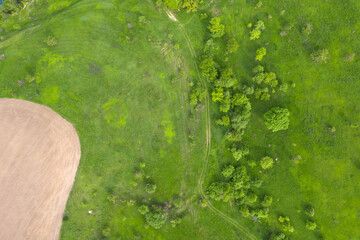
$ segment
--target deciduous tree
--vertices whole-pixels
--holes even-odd
[[[287,108],[275,107],[273,108],[264,114],[265,123],[266,127],[274,132],[281,130],[285,130],[288,129],[289,123],[289,117],[290,113]]]

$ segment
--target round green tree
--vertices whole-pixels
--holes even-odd
[[[274,132],[281,130],[285,130],[288,129],[289,123],[289,117],[290,113],[288,109],[287,108],[275,107],[273,108],[264,114],[265,123],[266,127]]]
[[[268,156],[265,157],[264,157],[260,160],[260,164],[263,169],[268,169],[273,167],[274,162],[272,158]]]
[[[315,230],[317,226],[315,222],[313,221],[307,220],[306,224],[306,228],[311,231]]]

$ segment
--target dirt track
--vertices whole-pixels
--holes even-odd
[[[44,106],[21,100],[9,99],[0,99],[0,240],[32,239],[39,240],[47,240],[58,239],[65,205],[72,187],[81,155],[79,139],[73,126],[49,108]]]

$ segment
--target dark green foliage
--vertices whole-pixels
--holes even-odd
[[[267,195],[265,195],[263,201],[261,203],[262,206],[265,207],[269,207],[272,203],[272,197]]]
[[[264,71],[264,67],[260,65],[257,65],[256,67],[252,69],[253,73],[258,74],[259,73],[263,73]]]
[[[275,233],[271,235],[270,240],[283,240],[288,239],[284,233]]]
[[[156,190],[156,184],[149,183],[145,185],[145,191],[150,194],[154,193]]]
[[[262,71],[261,73],[257,73],[253,78],[253,81],[259,84],[261,84],[265,78],[265,75]]]
[[[315,209],[310,205],[309,205],[305,208],[304,212],[306,212],[304,213],[311,217],[313,217],[315,214]]]
[[[238,49],[239,45],[236,39],[234,38],[230,38],[227,43],[227,53],[235,53]]]
[[[265,123],[266,127],[274,132],[281,130],[285,130],[288,129],[289,123],[289,116],[290,114],[287,108],[275,107],[273,108],[264,114]]]

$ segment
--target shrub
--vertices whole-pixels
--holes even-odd
[[[287,239],[285,234],[283,233],[274,233],[276,234],[272,234],[270,240],[283,240]]]
[[[156,184],[149,183],[145,185],[145,191],[150,194],[154,193],[156,190]]]
[[[45,41],[48,46],[55,46],[57,43],[57,39],[56,41],[55,37],[51,36],[48,36],[48,37]]]
[[[145,214],[145,218],[147,223],[151,226],[156,229],[160,229],[165,223],[167,219],[167,216],[165,211],[161,208],[154,205],[153,205],[148,213]]]
[[[306,207],[304,211],[305,213],[306,214],[311,217],[313,217],[315,214],[315,209],[311,206],[310,205]]]
[[[313,61],[319,63],[327,63],[327,62],[330,58],[330,57],[329,53],[327,49],[321,49],[323,50],[314,51],[310,56]]]
[[[257,29],[253,29],[250,33],[250,40],[255,40],[259,38],[261,34],[261,31]]]
[[[226,178],[232,177],[231,176],[233,173],[235,169],[234,167],[235,166],[229,165],[225,167],[224,167],[222,171],[222,175]]]
[[[302,29],[302,33],[307,36],[310,35],[311,31],[312,33],[313,27],[311,23],[306,23],[304,27]]]
[[[165,0],[164,2],[166,6],[170,8],[171,9],[178,9],[180,8],[182,4],[182,0]]]
[[[278,219],[278,220],[281,226],[282,230],[282,231],[287,232],[285,231],[293,232],[294,230],[293,226],[291,226],[290,222],[289,217],[285,217],[281,216]]]
[[[279,90],[285,93],[288,91],[288,84],[286,83],[284,83],[279,86]]]
[[[265,207],[269,207],[272,203],[272,198],[271,196],[265,195],[265,196],[262,202],[261,203],[262,206]]]
[[[227,43],[227,52],[229,53],[233,53],[237,51],[239,46],[239,45],[235,38],[230,38],[228,42]]]
[[[273,108],[264,114],[265,124],[268,129],[270,129],[274,132],[281,130],[285,130],[288,129],[289,123],[289,118],[290,112],[285,108],[275,107]]]
[[[355,58],[355,53],[351,53],[347,55],[346,55],[344,59],[345,61],[349,62],[354,60]]]
[[[207,28],[209,29],[211,33],[214,38],[218,38],[222,37],[225,33],[225,25],[221,24],[221,19],[219,17],[215,17],[211,19],[209,23],[210,23],[210,26]]]
[[[148,206],[144,205],[143,205],[139,207],[138,210],[141,215],[144,215],[149,212],[149,210]]]
[[[238,161],[244,157],[245,156],[249,154],[249,149],[246,147],[242,147],[238,149],[234,148],[231,149],[233,156],[236,161]]]
[[[268,169],[273,167],[274,162],[272,158],[268,156],[264,157],[260,160],[260,166],[264,169]]]
[[[254,58],[258,61],[261,61],[266,54],[266,48],[262,47],[262,48],[257,49],[256,54],[256,58]]]
[[[311,231],[315,230],[317,226],[315,222],[313,221],[307,220],[306,224],[306,228]]]

